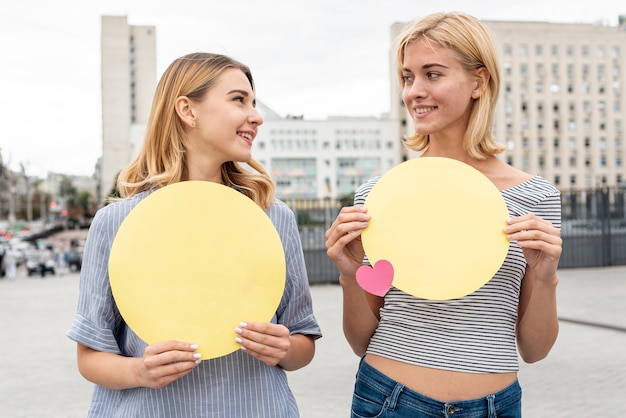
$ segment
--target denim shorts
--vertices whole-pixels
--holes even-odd
[[[521,418],[521,387],[517,381],[501,391],[482,398],[453,402],[441,402],[423,395],[406,387],[385,375],[361,359],[359,369],[357,373],[352,405],[351,418],[399,418],[403,417],[424,418]]]

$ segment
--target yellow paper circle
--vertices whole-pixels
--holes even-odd
[[[379,260],[388,260],[393,266],[394,271],[393,286],[417,297],[434,300],[448,300],[468,295],[487,283],[500,267],[508,251],[509,242],[503,230],[509,212],[500,192],[490,180],[473,167],[453,159],[434,157],[422,157],[407,161],[395,167],[380,178],[367,197],[365,204],[371,217],[369,225],[362,233],[363,246],[372,265]]]
[[[169,340],[179,340],[198,344],[203,359],[215,358],[231,353],[240,347],[235,341],[235,328],[243,321],[269,322],[274,315],[284,291],[286,271],[284,253],[280,237],[266,213],[249,198],[231,188],[215,183],[200,181],[186,181],[166,186],[150,194],[133,209],[122,223],[112,246],[109,262],[110,282],[114,298],[122,316],[130,328],[148,344]]]

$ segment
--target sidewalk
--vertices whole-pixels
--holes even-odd
[[[531,418],[572,417],[581,418],[594,418],[612,410],[619,412],[626,396],[626,266],[608,268],[560,270],[559,299],[559,314],[562,319],[559,339],[548,358],[534,365],[521,364],[520,379],[524,393],[524,417]],[[75,361],[75,344],[64,336],[73,318],[78,290],[78,274],[72,273],[61,277],[27,278],[22,275],[15,281],[0,280],[0,315],[3,335],[0,347],[0,417],[15,418],[27,417],[64,418],[84,417],[89,404],[92,385],[78,374]],[[348,417],[354,378],[358,361],[344,340],[341,328],[341,289],[336,285],[314,285],[312,289],[314,308],[324,334],[317,344],[316,357],[308,367],[289,374],[292,388],[300,405],[302,418]]]

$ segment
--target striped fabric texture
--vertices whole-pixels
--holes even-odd
[[[525,272],[526,262],[521,249],[515,242],[511,242],[504,263],[496,274],[481,288],[465,297],[443,301],[435,301],[418,298],[392,287],[385,297],[384,306],[380,312],[381,320],[366,352],[410,364],[453,371],[483,373],[496,373],[517,371],[519,367],[515,331],[521,282]],[[561,220],[560,192],[540,176],[536,176],[518,185],[501,191],[511,217],[532,213],[551,222],[555,227],[560,228]],[[356,192],[354,201],[356,205],[363,205],[367,196],[380,177],[376,177],[363,184]],[[449,262],[454,263],[453,254]]]
[[[204,361],[189,374],[162,389],[137,388],[125,390],[111,390],[95,385],[88,417],[202,417],[225,418],[249,417],[268,418],[293,418],[299,416],[297,405],[288,383],[285,371],[279,367],[270,367],[239,350],[231,354],[215,359]],[[124,322],[112,297],[107,268],[109,253],[118,228],[128,213],[151,192],[145,192],[106,206],[98,211],[88,233],[80,279],[77,313],[67,335],[70,339],[97,350],[132,357],[142,357],[146,345]],[[286,286],[278,308],[272,321],[286,326],[291,332],[308,335],[316,339],[322,335],[312,310],[312,303],[302,249],[294,214],[283,202],[276,201],[267,211],[280,236],[284,248],[286,261]]]

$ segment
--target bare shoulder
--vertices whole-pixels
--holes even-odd
[[[517,169],[496,158],[494,158],[486,165],[484,170],[481,170],[496,186],[500,190],[504,190],[520,184],[528,180],[533,177],[533,175]]]

